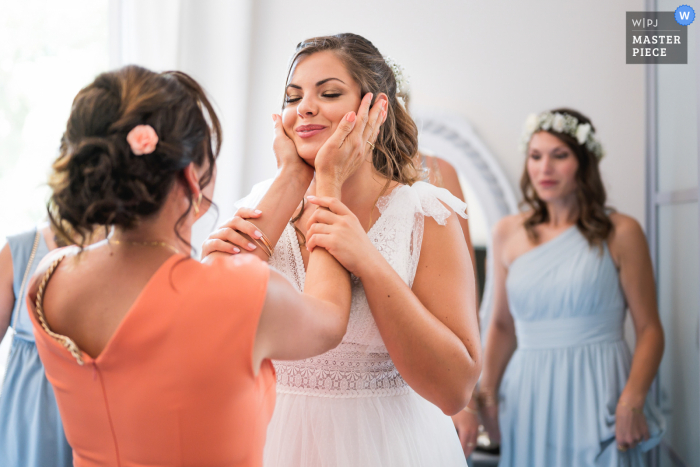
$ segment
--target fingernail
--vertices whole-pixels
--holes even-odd
[[[236,247],[233,248],[234,253],[239,253],[240,251],[240,249]]]
[[[310,195],[306,197],[310,200],[315,199],[315,196]]]
[[[259,210],[255,210],[254,213],[256,214],[260,214],[263,212]]]
[[[257,239],[258,238],[262,237],[262,233],[256,230],[255,232],[254,230],[254,235]]]
[[[356,114],[354,112],[350,112],[346,117],[347,121],[352,122],[354,122],[356,117]]]
[[[272,119],[274,123],[276,120],[276,115],[274,114],[272,114]]]
[[[372,100],[373,98],[373,93],[368,93],[369,99]]]
[[[256,247],[257,246],[252,243],[248,243],[248,248],[252,250],[256,248]]]

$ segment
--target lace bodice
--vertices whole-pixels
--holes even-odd
[[[355,397],[403,394],[410,390],[396,369],[390,357],[374,320],[361,281],[352,275],[352,297],[350,317],[347,331],[340,345],[334,349],[319,356],[298,361],[275,361],[274,365],[277,372],[277,392],[282,393],[292,393],[332,397]],[[367,234],[372,243],[408,286],[412,286],[420,255],[425,215],[432,217],[443,226],[451,213],[440,201],[451,207],[456,212],[465,217],[466,205],[447,191],[423,182],[418,182],[411,186],[404,185],[396,188],[388,195],[380,198],[377,205],[381,215]],[[297,237],[293,225],[288,225],[277,244],[270,264],[291,280],[298,290],[304,291],[305,272]],[[252,194],[237,205],[254,207],[270,185],[264,181],[265,185],[257,186]]]

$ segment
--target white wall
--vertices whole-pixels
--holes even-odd
[[[217,222],[215,210],[211,210],[194,225],[192,243],[198,253],[201,245],[216,224],[232,216],[235,211],[233,204],[247,187],[241,187],[247,130],[255,124],[248,119],[246,108],[251,105],[248,99],[248,62],[250,55],[252,0],[208,0],[204,2],[197,0],[110,0],[111,16],[112,66],[138,64],[156,71],[181,70],[193,76],[208,92],[221,123],[224,137],[217,167],[222,176],[213,196],[220,216]]]
[[[392,56],[404,66],[411,78],[413,105],[454,111],[468,118],[502,164],[513,187],[517,187],[524,159],[517,149],[522,124],[527,114],[558,106],[572,106],[592,118],[608,154],[602,165],[610,204],[644,222],[644,66],[625,64],[625,11],[644,11],[643,0],[571,2],[532,0],[527,2],[425,1],[373,1],[333,2],[256,0],[254,4],[247,135],[243,188],[274,174],[274,160],[270,152],[272,122],[269,114],[280,110],[288,59],[298,42],[312,36],[344,32],[358,33],[370,39],[383,54]]]

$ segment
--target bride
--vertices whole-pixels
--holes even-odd
[[[397,98],[397,81],[390,66],[371,42],[355,34],[342,34],[301,41],[290,63],[282,115],[274,115],[276,137],[273,148],[280,165],[296,164],[296,170],[280,170],[276,179],[258,185],[239,205],[238,215],[209,237],[202,254],[252,252],[266,259],[303,291],[310,250],[324,248],[352,274],[352,308],[347,333],[338,347],[318,357],[296,361],[276,361],[277,401],[265,448],[265,466],[466,466],[465,458],[450,416],[466,406],[480,373],[481,357],[475,306],[475,282],[470,257],[455,213],[463,216],[466,206],[447,191],[422,182],[416,164],[417,128]],[[335,174],[342,197],[337,199],[317,193],[313,178],[315,159],[332,145],[363,148],[364,158],[352,172]]]

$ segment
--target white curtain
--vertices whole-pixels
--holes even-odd
[[[193,76],[209,93],[223,127],[223,145],[218,161],[218,174],[214,200],[219,209],[219,223],[233,215],[235,200],[241,197],[246,131],[253,7],[251,0],[110,0],[110,50],[112,67],[117,67],[129,64],[137,64],[156,71],[181,70]],[[215,211],[211,210],[194,226],[192,244],[198,250],[215,223]]]

